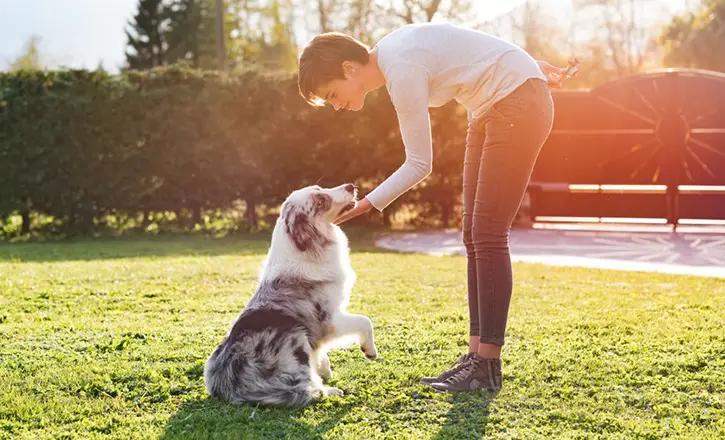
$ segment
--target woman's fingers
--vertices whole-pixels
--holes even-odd
[[[566,68],[557,67],[543,60],[539,60],[538,63],[542,71],[545,75],[547,79],[548,84],[552,87],[560,87],[566,72]]]
[[[338,225],[345,222],[354,217],[358,215],[357,214],[354,209],[353,209],[340,216],[336,218],[333,222],[336,225]]]
[[[574,77],[578,72],[579,59],[573,58],[568,61],[568,67],[558,67],[542,61],[540,63],[550,86],[557,88],[562,86],[562,81]]]
[[[578,58],[574,57],[569,60],[568,63],[569,66],[567,68],[563,69],[563,74],[567,79],[570,78],[574,77],[578,72],[578,66],[580,62],[579,62]]]
[[[363,198],[357,202],[354,208],[346,212],[337,218],[332,222],[337,225],[338,225],[360,215],[361,215],[369,211],[373,207],[367,199],[368,198]]]
[[[547,76],[548,84],[553,87],[560,87],[563,77],[563,73],[559,71],[549,71],[548,73],[547,71]]]

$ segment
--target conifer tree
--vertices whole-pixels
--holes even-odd
[[[167,46],[164,35],[168,24],[168,11],[164,4],[163,0],[139,0],[137,12],[134,17],[129,23],[130,29],[126,30],[128,45],[131,50],[126,52],[127,67],[133,69],[148,69],[165,64],[165,57]]]

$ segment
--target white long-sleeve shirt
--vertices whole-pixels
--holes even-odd
[[[545,76],[534,59],[518,46],[489,34],[445,23],[408,24],[383,37],[375,46],[378,64],[386,81],[386,87],[396,111],[406,155],[404,164],[365,197],[380,212],[398,197],[429,175],[432,169],[432,146],[431,129],[428,108],[441,106],[454,99],[466,108],[470,119],[480,117],[495,103],[510,93],[529,78],[539,78],[546,81]]]

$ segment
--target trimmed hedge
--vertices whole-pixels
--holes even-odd
[[[354,180],[366,193],[399,166],[405,158],[395,114],[385,92],[372,94],[362,112],[337,112],[310,107],[297,95],[296,78],[288,74],[271,74],[253,70],[230,74],[198,70],[183,66],[172,66],[146,71],[131,71],[114,76],[101,71],[70,70],[0,73],[0,219],[19,212],[23,217],[23,232],[28,232],[31,212],[55,217],[67,232],[88,233],[108,214],[132,216],[164,211],[191,213],[190,223],[199,223],[202,211],[230,209],[239,200],[247,202],[247,222],[256,225],[256,205],[278,205],[291,190],[308,184],[335,185]],[[406,204],[415,207],[419,220],[448,225],[458,220],[455,211],[459,201],[466,118],[454,105],[432,110],[435,149],[434,174],[385,210],[388,218]]]

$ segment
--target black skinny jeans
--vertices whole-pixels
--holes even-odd
[[[554,111],[550,88],[544,80],[531,78],[495,104],[489,111],[479,118],[469,121],[463,171],[463,237],[468,259],[468,293],[470,320],[470,336],[480,336],[480,342],[502,346],[512,290],[512,273],[508,241],[511,224],[521,203],[539,152],[551,130]]]

